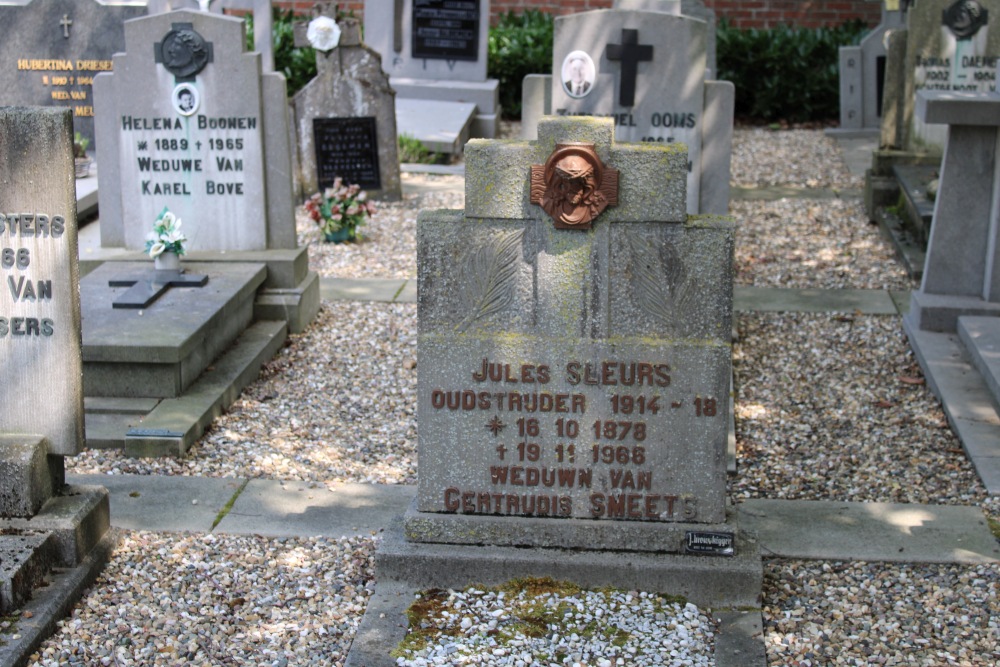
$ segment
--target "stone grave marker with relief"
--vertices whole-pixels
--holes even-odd
[[[296,247],[291,190],[291,170],[285,82],[281,75],[261,70],[260,54],[245,51],[242,19],[183,9],[126,23],[127,52],[115,55],[115,74],[96,77],[99,148],[98,157],[104,179],[120,183],[120,188],[100,189],[102,246],[143,249],[150,224],[165,206],[184,222],[190,250],[247,251]]]
[[[466,210],[424,212],[418,218],[418,368],[419,478],[417,497],[400,524],[389,529],[377,553],[378,582],[452,589],[472,584],[495,585],[524,576],[548,576],[581,584],[669,592],[712,607],[756,606],[762,577],[756,537],[738,529],[734,513],[726,505],[726,443],[731,346],[734,221],[722,216],[686,215],[687,154],[681,144],[616,144],[611,119],[544,118],[536,142],[471,141],[466,150]],[[348,664],[388,664],[363,659],[369,645],[364,623]],[[365,622],[385,612],[378,591]]]
[[[0,25],[4,25],[4,37],[0,45],[0,105],[56,106],[72,108],[74,115],[74,129],[91,142],[95,139],[92,85],[95,74],[112,69],[112,54],[124,49],[124,21],[146,14],[146,0],[124,0],[117,2],[92,0],[0,0]]]
[[[86,571],[101,567],[112,544],[101,542],[109,528],[108,492],[98,487],[67,487],[63,459],[83,451],[83,403],[76,207],[72,149],[73,123],[70,109],[2,107],[0,111],[0,277],[0,361],[6,376],[0,392],[3,402],[0,426],[0,553],[5,558],[0,573],[0,612],[5,614],[24,603],[52,567],[75,568],[101,543],[101,554]],[[71,595],[70,588],[55,588],[40,595]],[[0,645],[0,662],[14,664],[5,647]],[[47,609],[65,608],[50,604]]]
[[[328,5],[324,12],[296,31],[296,45],[315,47],[318,73],[292,100],[297,134],[299,180],[303,197],[330,186],[338,176],[348,183],[360,185],[371,196],[394,200],[401,197],[394,100],[395,94],[381,65],[380,55],[361,43],[359,22],[354,19],[334,20],[332,7]]]

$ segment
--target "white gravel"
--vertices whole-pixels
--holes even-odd
[[[731,497],[973,504],[1000,518],[1000,505],[985,492],[920,375],[895,316],[742,313],[736,318],[740,337],[734,351],[739,473],[731,482]],[[59,665],[261,664],[340,665],[370,588],[372,541],[296,540],[132,533],[104,575],[32,664]],[[112,452],[94,450],[67,463],[69,473],[169,474],[414,484],[415,480],[416,306],[326,302],[317,321],[288,345],[183,459],[130,460]],[[998,566],[924,566],[767,560],[764,591],[764,635],[770,665],[994,665],[999,663]],[[852,200],[791,198],[774,202],[733,202],[738,221],[737,268],[739,284],[792,287],[913,289],[889,249]],[[366,230],[370,240],[357,246],[311,245],[312,264],[322,275],[358,278],[402,278],[415,276],[414,245],[416,208],[461,206],[461,181],[455,177],[411,177],[425,189],[400,204],[384,205]],[[737,130],[734,146],[734,184],[841,189],[857,187],[834,144],[819,131],[774,131]],[[579,665],[593,667],[613,658],[608,653],[584,658],[581,648]],[[490,656],[435,664],[497,664]],[[626,616],[619,623],[652,622],[647,613]],[[306,242],[313,231],[303,223],[299,236]],[[626,665],[656,664],[620,656]],[[474,651],[472,641],[456,651]]]

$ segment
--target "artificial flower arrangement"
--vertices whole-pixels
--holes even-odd
[[[357,237],[357,229],[365,223],[366,217],[370,217],[376,210],[372,202],[367,201],[367,193],[356,184],[346,185],[341,178],[337,177],[331,186],[321,193],[316,193],[305,202],[305,209],[323,233],[326,241],[334,242],[355,241]]]
[[[154,223],[152,232],[147,235],[145,250],[151,258],[155,259],[166,252],[171,252],[179,256],[185,255],[184,243],[187,239],[180,230],[181,220],[164,207]]]

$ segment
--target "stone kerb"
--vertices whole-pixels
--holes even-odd
[[[185,10],[126,21],[126,53],[114,55],[115,71],[95,77],[95,100],[98,110],[99,160],[103,182],[121,183],[120,188],[100,188],[102,247],[141,250],[152,222],[165,205],[183,220],[190,251],[251,251],[295,248],[288,113],[283,75],[261,72],[260,54],[246,52],[241,19]],[[184,56],[157,55],[156,44],[171,48],[194,32],[200,45],[192,62],[204,65],[197,72],[175,67],[173,74],[158,58],[180,63]],[[191,93],[194,107],[187,107],[183,95]]]
[[[475,143],[468,148],[467,178],[470,196],[467,212],[424,212],[418,220],[418,301],[421,368],[418,390],[421,469],[416,511],[408,516],[408,536],[417,540],[467,542],[502,528],[468,529],[482,514],[510,526],[506,538],[524,546],[574,545],[575,520],[591,521],[618,536],[619,549],[647,549],[651,533],[674,533],[653,541],[654,549],[681,551],[681,526],[722,526],[725,522],[725,437],[731,345],[733,223],[729,218],[685,215],[686,161],[682,145],[615,145],[611,119],[544,119],[537,142]],[[554,147],[571,142],[591,142],[608,169],[619,169],[618,205],[606,208],[589,231],[559,230],[528,194],[530,166],[546,162]],[[531,521],[561,519],[562,538],[540,529],[533,538]],[[634,521],[633,538],[612,527],[621,519]]]

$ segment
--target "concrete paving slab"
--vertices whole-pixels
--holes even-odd
[[[773,288],[737,286],[734,290],[734,310],[739,311],[778,312],[839,312],[894,315],[898,314],[898,310],[889,292],[884,290],[845,289],[841,290]]]
[[[861,136],[843,135],[833,135],[841,151],[842,156],[851,175],[857,177],[863,177],[872,164],[872,154],[878,147],[879,140],[878,131],[874,129]]]
[[[190,531],[210,533],[216,517],[245,483],[244,479],[176,476],[105,475],[66,475],[69,484],[103,486],[109,490],[111,521],[114,527],[127,529],[172,532]]]
[[[417,303],[417,281],[413,279],[407,281],[403,288],[396,297],[395,301],[401,303]]]
[[[982,510],[977,507],[879,503],[864,503],[759,499],[738,503],[741,527],[758,533],[762,555],[820,560],[873,561],[921,563],[960,563],[971,564],[1000,562],[1000,544],[990,531]]]
[[[900,315],[904,315],[908,313],[910,309],[911,299],[911,292],[909,291],[890,290],[889,293]]]
[[[214,532],[229,534],[253,534],[272,537],[313,536],[366,536],[385,528],[393,518],[401,516],[416,493],[416,486],[355,484],[323,484],[269,480],[251,480]]]
[[[392,302],[404,287],[407,281],[403,279],[355,279],[321,278],[321,298],[333,300],[368,301]]]

